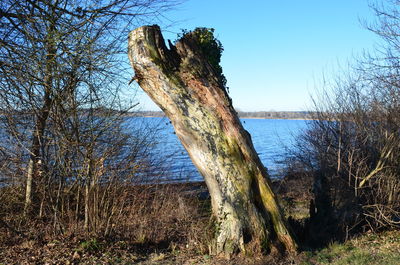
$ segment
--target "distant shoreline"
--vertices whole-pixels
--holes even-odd
[[[239,111],[238,114],[239,118],[252,119],[271,119],[294,120],[314,120],[313,116],[314,112],[300,111],[275,111],[245,112]],[[140,111],[138,112],[133,112],[128,114],[128,116],[145,117],[166,117],[162,111]]]
[[[261,119],[278,120],[311,120],[309,121],[313,120],[317,120],[316,119],[312,118],[276,118],[272,117],[274,118],[268,117],[240,117],[239,115],[239,118],[244,119]]]

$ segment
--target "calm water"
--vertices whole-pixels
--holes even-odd
[[[282,177],[281,167],[280,163],[286,152],[286,148],[292,145],[296,136],[306,127],[308,121],[298,120],[281,120],[259,119],[241,119],[244,128],[251,134],[254,146],[263,163],[268,169],[270,175],[274,178],[278,178]],[[194,181],[203,180],[197,171],[191,161],[187,153],[182,146],[174,132],[173,127],[166,118],[143,118],[148,122],[156,124],[157,122],[160,127],[159,136],[160,142],[155,148],[153,152],[160,156],[172,156],[170,168],[172,175],[168,178]]]

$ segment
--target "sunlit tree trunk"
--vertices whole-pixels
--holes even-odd
[[[40,115],[37,119],[33,132],[32,143],[30,151],[31,152],[30,157],[28,164],[26,183],[25,198],[25,214],[29,213],[32,203],[33,193],[36,192],[37,184],[40,176],[42,160],[41,159],[41,149],[43,142],[44,131],[46,126],[47,120],[51,105],[50,99],[44,101],[45,102],[43,107],[40,111]]]
[[[41,166],[42,162],[41,155],[41,150],[43,146],[44,136],[45,131],[49,114],[54,101],[51,94],[53,83],[53,75],[57,48],[54,40],[55,36],[55,26],[53,21],[49,24],[47,36],[49,38],[44,42],[46,51],[46,55],[45,68],[43,82],[43,106],[34,113],[36,119],[34,129],[32,135],[32,144],[30,150],[30,158],[28,164],[26,183],[24,214],[27,214],[31,208],[32,202],[33,194],[37,192],[37,188],[36,185],[40,177]]]
[[[145,26],[132,31],[129,36],[129,57],[136,74],[135,79],[143,89],[164,112],[170,119],[175,129],[176,134],[189,154],[193,162],[204,178],[211,196],[213,213],[216,218],[216,239],[211,245],[212,253],[233,253],[239,251],[246,252],[257,247],[263,251],[274,249],[281,251],[294,251],[297,246],[287,226],[270,184],[269,177],[254,148],[249,133],[243,128],[224,86],[213,68],[209,63],[193,39],[186,37],[167,48],[158,26]]]

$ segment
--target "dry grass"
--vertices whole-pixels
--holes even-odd
[[[97,227],[96,231],[90,231],[83,229],[83,219],[74,221],[70,218],[65,218],[58,221],[58,226],[54,226],[52,216],[36,217],[24,217],[22,213],[23,198],[17,197],[10,197],[20,193],[13,188],[3,189],[2,198],[8,197],[1,206],[0,227],[0,264],[73,264],[78,263],[87,264],[100,263],[119,264],[124,261],[137,262],[145,260],[155,261],[178,255],[191,256],[205,255],[208,251],[210,213],[209,200],[199,200],[196,195],[205,186],[194,184],[165,184],[128,187],[120,194],[125,200],[124,206],[112,220],[111,231],[105,236],[103,227]]]
[[[51,217],[35,218],[27,218],[22,215],[23,198],[17,188],[2,188],[1,199],[11,197],[1,206],[0,243],[0,265],[11,264],[140,264],[144,265],[167,264],[241,264],[245,265],[270,264],[282,265],[287,264],[322,264],[395,264],[400,258],[400,231],[394,231],[377,234],[370,233],[353,239],[342,244],[332,243],[320,250],[300,252],[299,254],[285,257],[254,255],[250,257],[234,256],[229,259],[222,257],[215,257],[208,255],[208,244],[212,236],[210,213],[210,201],[206,199],[198,199],[198,195],[206,191],[204,184],[182,184],[146,185],[126,188],[119,196],[125,199],[123,211],[113,220],[112,229],[106,237],[101,226],[96,232],[83,230],[83,219],[74,224],[69,218],[64,219],[63,230],[55,229]],[[304,196],[288,189],[293,186],[293,180],[288,183],[275,183],[275,187],[285,201],[286,213],[293,211],[292,198]],[[305,211],[307,205],[306,200],[303,207]]]

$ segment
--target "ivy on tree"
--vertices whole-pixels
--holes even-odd
[[[183,39],[190,39],[195,42],[203,56],[207,59],[209,64],[211,65],[223,86],[228,89],[226,86],[227,81],[225,76],[223,75],[222,68],[220,65],[222,53],[224,49],[221,43],[214,35],[214,28],[198,27],[191,31],[183,29],[181,34],[178,34],[178,40],[175,41],[175,43]]]

